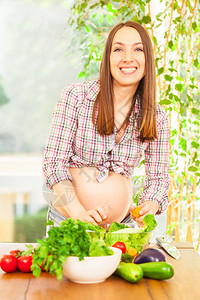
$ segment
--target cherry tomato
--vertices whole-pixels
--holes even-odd
[[[128,254],[134,257],[137,255],[137,249],[133,248],[135,247],[130,247],[127,252]]]
[[[33,260],[32,255],[28,256],[25,255],[18,258],[18,269],[22,272],[32,272],[31,270],[32,260],[32,258]]]
[[[45,267],[44,269],[45,262],[42,262],[42,264],[40,266],[41,271],[46,272]]]
[[[9,273],[14,272],[17,270],[17,260],[13,255],[9,254],[5,254],[1,259],[0,263],[1,269],[5,272]]]
[[[139,211],[142,209],[140,207],[136,207],[132,212],[132,216],[136,218],[139,218],[140,216]]]
[[[115,247],[121,250],[123,254],[126,253],[126,245],[122,242],[119,241],[115,243],[112,247]]]

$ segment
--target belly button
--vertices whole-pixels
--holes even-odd
[[[106,213],[107,212],[110,210],[110,207],[106,206],[103,207]]]

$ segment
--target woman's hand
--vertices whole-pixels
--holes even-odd
[[[136,218],[131,214],[132,217],[137,223],[140,227],[144,225],[143,220],[144,216],[148,214],[156,214],[159,208],[159,205],[155,202],[149,200],[144,202],[138,206],[141,208],[139,212],[140,216],[141,217]],[[130,210],[131,213],[135,208],[135,206],[133,205],[131,205]]]
[[[107,219],[107,216],[104,209],[100,206],[98,206],[93,209],[88,211],[79,218],[77,218],[84,222],[93,223],[94,225],[98,225],[100,224],[105,220]]]

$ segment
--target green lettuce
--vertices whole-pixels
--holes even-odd
[[[154,214],[150,214],[146,215],[143,219],[144,227],[141,228],[140,232],[146,232],[154,230],[154,229],[157,225],[157,221],[155,219]]]
[[[114,253],[112,249],[108,248],[108,247],[105,242],[104,240],[100,240],[97,238],[93,238],[89,249],[89,256],[102,256],[113,255]]]
[[[104,228],[100,226],[92,224],[93,223],[86,223],[85,228],[86,230],[98,232],[106,232]]]
[[[108,232],[105,236],[105,241],[108,246],[112,246],[114,244],[119,241],[124,242],[125,245],[128,250],[131,246],[137,249],[138,253],[142,251],[144,245],[148,243],[151,237],[153,229],[157,226],[157,223],[153,214],[148,214],[150,215],[147,215],[143,218],[144,226],[137,230],[133,228],[130,228],[130,232],[124,228],[129,228],[129,226],[125,225],[126,224],[114,222],[111,226]]]
[[[121,223],[113,222],[110,227],[108,232],[112,232],[120,230],[126,228],[131,228],[123,223]]]

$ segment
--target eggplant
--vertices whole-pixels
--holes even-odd
[[[164,252],[162,250],[154,248],[148,248],[144,250],[135,257],[134,262],[136,264],[140,264],[144,263],[153,262],[166,261],[166,258]]]

